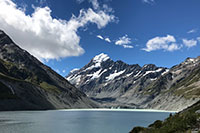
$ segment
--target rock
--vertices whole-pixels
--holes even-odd
[[[200,58],[189,58],[180,64],[173,67],[172,68],[158,67],[153,64],[147,64],[142,67],[137,64],[131,65],[125,63],[121,61],[114,61],[106,54],[102,53],[102,54],[96,56],[86,65],[84,67],[69,74],[66,78],[69,82],[73,84],[82,91],[86,93],[90,98],[98,100],[102,107],[117,107],[122,105],[129,108],[140,108],[155,109],[168,110],[179,111],[191,105],[196,102],[200,99],[200,93],[195,92],[200,92],[199,88],[200,82]],[[105,101],[105,99],[116,99],[111,101]]]
[[[0,39],[0,106],[1,106],[0,110],[40,110],[53,109],[76,108],[88,108],[97,107],[97,105],[91,100],[82,92],[69,83],[67,80],[58,74],[49,67],[43,64],[38,60],[26,51],[22,49],[13,42],[9,36],[2,31],[1,30]]]

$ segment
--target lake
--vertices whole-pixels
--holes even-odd
[[[147,111],[135,110],[134,111],[130,110],[90,110],[53,110],[51,111],[14,111],[0,112],[0,132],[3,133],[127,133],[135,126],[147,126],[156,120],[163,120],[169,116],[170,112]]]

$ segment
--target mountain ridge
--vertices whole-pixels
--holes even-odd
[[[114,61],[109,58],[106,54],[102,53],[102,54],[96,56],[86,65],[84,67],[69,74],[66,78],[68,80],[78,88],[84,92],[91,98],[95,100],[100,103],[104,107],[111,107],[134,108],[143,108],[171,110],[178,111],[183,109],[189,106],[198,101],[199,97],[192,94],[189,98],[184,97],[185,94],[181,91],[185,88],[179,85],[184,79],[192,74],[192,70],[198,69],[198,66],[200,66],[200,58],[188,58],[183,62],[170,68],[162,67],[158,67],[153,64],[147,64],[141,67],[137,64],[130,65],[125,63],[122,61]],[[102,55],[108,59],[96,65],[93,59],[98,57]],[[198,77],[195,81],[199,81]],[[197,86],[197,90],[199,89]]]
[[[49,67],[43,64],[33,56],[26,51],[17,46],[7,34],[1,30],[0,33],[0,78],[0,84],[2,88],[0,90],[2,94],[0,97],[1,98],[0,102],[1,108],[0,110],[29,110],[52,109],[75,108],[85,108],[98,107],[94,102],[87,98],[87,96],[72,85],[64,78],[58,74]]]

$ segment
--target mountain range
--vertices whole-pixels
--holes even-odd
[[[58,74],[49,67],[45,65],[38,60],[33,56],[26,51],[17,46],[6,33],[0,30],[0,106],[0,110],[30,110],[53,109],[76,108],[90,108],[98,106],[83,93],[72,85],[64,78]]]
[[[171,68],[159,67],[153,64],[148,64],[141,67],[137,64],[130,65],[123,62],[119,60],[114,62],[107,54],[101,53],[93,58],[87,65],[80,69],[75,69],[70,72],[66,77],[67,80],[78,88],[82,91],[87,94],[87,96],[99,103],[100,103],[101,107],[118,108],[136,108],[155,109],[168,110],[179,111],[191,105],[200,100],[200,86],[200,57],[194,58],[188,58],[181,63]]]
[[[0,106],[1,106],[0,110],[29,110],[52,109],[75,108],[91,108],[98,107],[121,108],[133,108],[156,109],[179,111],[190,106],[200,100],[199,86],[200,84],[200,57],[194,58],[188,58],[181,63],[171,68],[159,67],[153,64],[149,64],[142,66],[137,64],[129,65],[120,60],[114,61],[107,55],[103,53],[96,56],[86,65],[83,68],[72,70],[66,78],[64,78],[23,49],[16,45],[12,39],[4,32],[0,29]]]

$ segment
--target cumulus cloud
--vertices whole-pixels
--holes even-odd
[[[189,48],[197,45],[197,40],[192,39],[190,40],[186,39],[182,39],[184,45]]]
[[[156,37],[149,40],[146,44],[146,48],[144,48],[142,49],[148,52],[156,50],[160,50],[162,49],[168,51],[174,51],[180,49],[180,48],[176,42],[176,40],[174,36],[168,35],[165,37]]]
[[[116,45],[120,45],[129,44],[131,43],[131,39],[127,37],[129,36],[126,35],[124,36],[119,38],[115,43]]]
[[[108,37],[104,39],[106,40],[104,41],[106,41],[110,43],[111,43],[111,41]]]
[[[124,47],[125,48],[132,48],[134,47],[130,45],[126,45],[131,43],[131,38],[128,37],[128,35],[124,35],[126,36],[121,37],[117,40],[115,41],[115,45],[119,45]]]
[[[182,47],[180,45],[180,47],[175,43],[171,43],[173,44],[169,45],[167,50],[170,51],[178,50]]]
[[[16,43],[21,47],[25,49],[33,55],[42,60],[44,59],[48,60],[49,59],[58,59],[63,57],[74,56],[78,56],[84,53],[84,49],[79,45],[80,41],[80,37],[77,34],[78,29],[81,27],[85,27],[88,23],[92,23],[96,24],[99,29],[104,27],[110,22],[114,21],[115,16],[106,12],[102,10],[95,11],[90,8],[86,10],[82,9],[77,17],[73,15],[68,21],[59,19],[56,19],[51,16],[51,9],[48,7],[40,8],[42,7],[34,7],[34,11],[31,15],[27,15],[24,10],[18,7],[13,1],[9,0],[0,0],[0,29],[2,29],[11,36]]]

